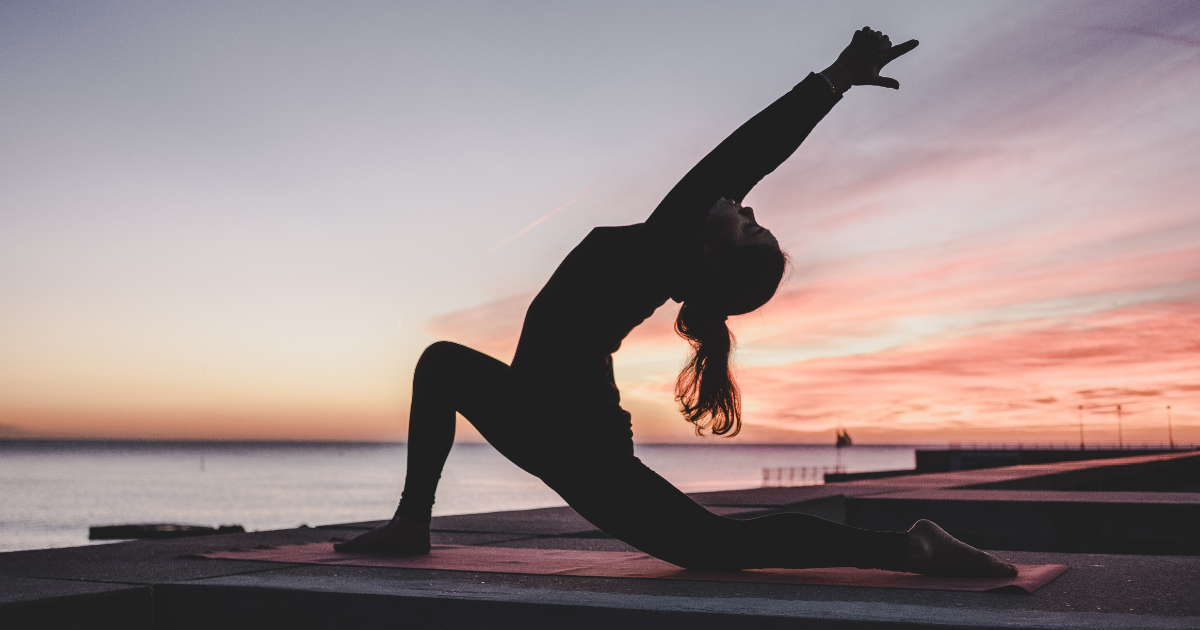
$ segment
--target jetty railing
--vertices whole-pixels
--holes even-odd
[[[999,443],[979,443],[949,442],[948,446],[944,447],[935,446],[925,447],[918,447],[928,450],[983,450],[987,451],[1014,450],[1081,450],[1081,445],[1077,442]],[[1172,450],[1181,451],[1200,450],[1200,445],[1194,444],[1184,444],[1176,442],[1172,445],[1168,443],[1086,443],[1082,446],[1082,450],[1116,450],[1139,451],[1147,450],[1160,451],[1168,451]]]
[[[762,487],[789,487],[815,485],[823,484],[826,474],[840,474],[846,472],[845,467],[840,465],[833,466],[781,467],[763,467]]]

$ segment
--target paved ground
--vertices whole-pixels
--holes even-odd
[[[231,548],[302,543],[349,537],[375,523],[356,523],[337,526],[0,554],[0,627],[143,628],[676,628],[879,628],[938,627],[987,628],[1200,628],[1200,555],[1132,555],[1001,550],[996,553],[1011,562],[1068,564],[1071,570],[1032,595],[946,592],[760,584],[741,584],[297,565],[190,558],[186,555]],[[936,492],[1014,492],[961,490],[961,486],[1061,472],[1062,468],[1027,466],[796,488],[773,488],[694,495],[701,502],[725,514],[747,516],[787,508],[845,521],[859,501],[915,492],[934,493],[933,500],[950,501]],[[629,550],[622,542],[609,538],[567,508],[435,518],[435,543],[564,549]],[[1142,492],[1144,502],[1190,507],[1195,496],[1165,497]],[[987,497],[973,496],[964,502],[967,510],[987,510]]]

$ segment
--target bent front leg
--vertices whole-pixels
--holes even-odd
[[[501,454],[531,472],[535,438],[527,424],[513,421],[520,397],[509,366],[494,358],[465,346],[450,342],[437,342],[428,347],[422,355],[415,370],[409,425],[406,481],[397,515],[414,520],[429,522],[438,482],[455,437],[456,415],[461,412]]]
[[[431,513],[437,487],[447,457],[453,444],[457,413],[464,413],[490,441],[495,435],[507,435],[505,428],[511,390],[508,366],[493,358],[460,345],[447,342],[439,342],[430,346],[422,355],[415,370],[407,449],[407,471],[403,495],[395,516],[386,525],[364,533],[351,540],[335,545],[337,551],[412,555],[429,553],[431,547],[430,532]]]
[[[457,344],[438,342],[425,349],[415,369],[410,410],[407,449],[407,466],[404,490],[396,514],[417,521],[429,522],[437,486],[447,457],[453,444],[456,426],[456,411],[453,398],[453,383],[457,351]]]
[[[508,397],[509,367],[501,361],[462,345],[443,341],[429,345],[418,361],[414,375],[407,449],[407,469],[404,489],[397,514],[413,520],[429,521],[437,487],[446,460],[453,445],[456,427],[456,414],[462,412],[491,441],[489,434],[499,432],[500,428],[487,425],[498,424]]]

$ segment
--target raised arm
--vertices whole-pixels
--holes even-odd
[[[759,181],[790,157],[816,125],[841,98],[841,94],[854,85],[875,85],[898,88],[899,84],[893,79],[879,76],[879,70],[889,62],[917,46],[915,39],[893,48],[885,34],[865,28],[855,33],[851,43],[831,66],[820,74],[812,73],[790,91],[741,126],[696,165],[667,195],[645,223],[657,228],[686,235],[699,233],[710,208],[722,198],[740,202]]]
[[[647,220],[646,224],[665,229],[691,231],[700,229],[711,207],[721,198],[740,202],[761,179],[773,171],[793,153],[816,125],[840,99],[827,81],[811,73],[805,80],[741,126],[691,169],[667,195]]]

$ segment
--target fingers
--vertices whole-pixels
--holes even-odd
[[[877,44],[881,38],[887,38],[881,31],[876,31],[865,25],[863,28],[855,32],[852,39],[852,42],[863,42],[869,40],[873,40]]]
[[[890,41],[890,37],[881,31],[874,30],[869,27],[866,27],[854,33],[853,40],[873,39],[874,43],[885,50],[882,61],[885,63],[905,54],[918,46],[919,42],[916,40],[910,40],[898,45],[893,46]]]
[[[851,76],[851,85],[872,85],[894,89],[899,89],[899,82],[893,78],[878,76],[879,70],[893,60],[909,52],[918,46],[919,42],[915,39],[893,46],[889,37],[880,31],[873,30],[868,25],[854,32],[851,44],[838,59],[837,63],[847,67]]]
[[[898,45],[893,46],[884,53],[881,65],[885,65],[896,58],[905,54],[916,48],[919,44],[918,40],[913,39]]]
[[[879,76],[874,78],[868,85],[872,85],[894,89],[899,89],[900,85],[898,81],[892,78]]]

